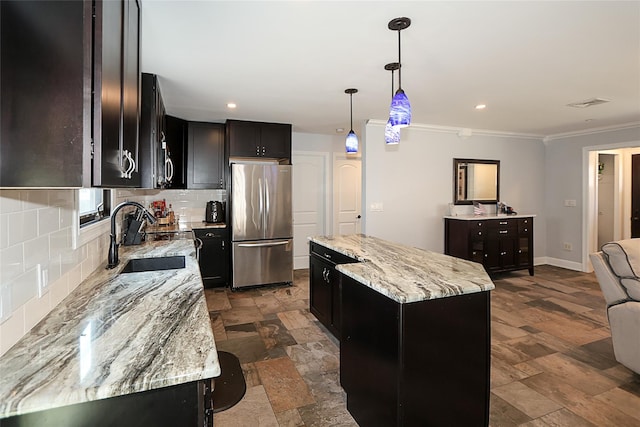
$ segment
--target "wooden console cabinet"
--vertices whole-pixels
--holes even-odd
[[[490,274],[524,269],[528,269],[530,275],[534,275],[533,254],[533,216],[524,216],[512,217],[497,216],[493,217],[445,217],[445,254],[469,260],[483,264],[486,270]]]

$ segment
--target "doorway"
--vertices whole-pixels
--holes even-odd
[[[584,184],[583,237],[582,270],[586,272],[593,271],[589,258],[589,254],[600,250],[601,245],[605,242],[631,238],[632,231],[633,205],[633,181],[640,181],[640,175],[639,166],[633,166],[634,156],[640,155],[640,149],[636,142],[616,146],[584,147]],[[601,187],[610,186],[611,178],[613,182],[608,194],[601,194]],[[600,218],[604,216],[608,218],[603,222]],[[640,199],[638,195],[636,190],[635,200]],[[605,177],[612,172],[614,177]],[[640,189],[640,182],[634,187]],[[606,230],[613,224],[613,230]],[[640,205],[637,211],[640,215]],[[640,160],[634,160],[639,164]],[[613,218],[611,223],[611,214]]]

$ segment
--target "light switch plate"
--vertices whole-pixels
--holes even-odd
[[[370,210],[373,212],[382,212],[383,210],[383,203],[381,202],[375,202],[370,205]]]
[[[576,200],[572,199],[566,199],[564,202],[564,206],[567,207],[576,207]]]

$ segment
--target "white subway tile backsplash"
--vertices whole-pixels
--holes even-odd
[[[60,208],[56,207],[48,207],[46,208],[38,209],[38,235],[40,236],[45,235],[51,233],[60,229]]]
[[[15,312],[17,307],[23,306],[29,300],[37,295],[38,283],[38,275],[39,271],[37,267],[32,267],[9,284],[11,291],[12,304]]]
[[[26,190],[20,192],[22,203],[22,210],[28,210],[37,209],[49,206],[49,196],[47,190],[32,190],[28,191]]]
[[[16,278],[24,272],[24,268],[23,245],[20,244],[9,247],[0,251],[0,282],[3,286]]]
[[[0,214],[10,213],[14,212],[18,212],[22,210],[22,201],[20,197],[20,190],[0,190]]]
[[[41,298],[36,297],[31,299],[26,303],[24,307],[25,331],[27,331],[34,327],[50,310],[50,298],[48,293]]]
[[[0,249],[4,249],[4,248],[8,247],[9,243],[8,234],[8,223],[9,219],[8,214],[0,214]]]
[[[0,190],[0,292],[4,292],[2,302],[10,313],[0,321],[0,355],[4,353],[52,309],[67,297],[81,282],[98,268],[103,267],[106,260],[109,242],[108,228],[93,235],[73,250],[73,229],[75,217],[76,190],[56,190]],[[198,222],[204,220],[206,202],[210,200],[226,200],[226,192],[222,190],[151,190],[117,189],[115,196],[115,205],[126,200],[137,201],[147,208],[152,201],[165,199],[167,204],[171,204],[180,221]],[[47,269],[49,282],[48,290],[41,298],[37,298],[39,273],[43,269]]]
[[[39,264],[45,267],[48,265],[50,256],[49,247],[49,235],[45,235],[24,243],[24,257],[25,271],[30,269]]]
[[[51,282],[49,286],[49,295],[50,301],[49,301],[51,309],[52,309],[65,299],[64,298],[69,294],[68,283],[69,275],[64,275],[57,280]]]
[[[49,201],[49,205],[63,208],[68,209],[74,209],[75,194],[75,190],[48,190]]]
[[[57,253],[63,253],[67,249],[71,247],[72,243],[72,228],[68,227],[57,231],[50,234],[50,251],[52,254]]]
[[[9,230],[8,235],[9,240],[8,244],[11,246],[37,237],[38,223],[37,210],[31,210],[27,211],[10,213],[8,219],[8,226]]]
[[[15,310],[11,316],[4,323],[0,324],[1,333],[0,334],[1,341],[0,342],[0,354],[3,354],[21,338],[25,334],[24,325],[24,307],[20,307],[19,309]]]

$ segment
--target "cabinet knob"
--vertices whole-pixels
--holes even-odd
[[[478,235],[482,235],[482,232],[480,231],[479,230]]]
[[[526,228],[525,227],[524,232],[527,232],[529,230]]]

